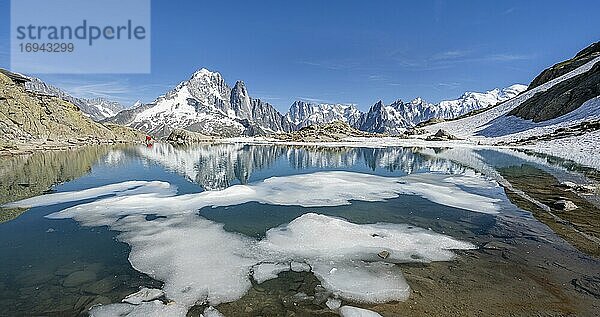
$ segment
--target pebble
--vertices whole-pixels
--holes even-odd
[[[389,258],[390,252],[386,250],[384,250],[382,251],[377,254],[380,258],[385,259]]]
[[[328,298],[326,302],[326,306],[330,309],[335,310],[339,309],[341,305],[341,300],[336,298]]]

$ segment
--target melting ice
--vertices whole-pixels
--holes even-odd
[[[85,226],[108,226],[119,233],[119,239],[132,247],[129,260],[134,268],[164,283],[163,291],[170,302],[168,306],[157,300],[143,301],[137,304],[121,303],[95,307],[91,312],[92,316],[124,315],[133,316],[183,316],[190,307],[200,304],[215,305],[240,299],[251,286],[250,277],[261,283],[286,270],[310,270],[334,296],[350,301],[372,303],[407,299],[411,291],[399,268],[392,263],[443,261],[453,259],[454,253],[450,250],[473,249],[473,245],[427,230],[400,224],[354,224],[343,219],[311,213],[302,215],[286,225],[268,230],[265,239],[256,240],[240,234],[225,231],[222,225],[198,216],[196,210],[209,206],[228,206],[251,202],[279,205],[320,206],[336,206],[350,204],[351,200],[380,201],[404,195],[417,195],[437,203],[476,212],[497,213],[499,199],[469,192],[464,188],[499,189],[497,184],[476,175],[417,174],[401,177],[386,177],[357,173],[336,171],[269,178],[254,184],[232,186],[224,190],[178,195],[174,186],[164,182],[131,181],[80,191],[44,195],[8,204],[12,207],[33,207],[100,197],[96,201],[75,206],[50,215],[49,218],[73,218]],[[144,218],[148,213],[163,216],[149,221]],[[390,253],[384,261],[376,255],[384,250]]]

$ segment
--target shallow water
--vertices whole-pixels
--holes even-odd
[[[132,213],[121,214],[114,222],[101,225],[90,217],[50,219],[46,216],[65,209],[98,202],[98,208],[144,197],[125,194],[122,201],[111,201],[109,195],[34,207],[26,211],[19,209],[2,210],[0,227],[0,316],[56,315],[63,316],[85,314],[91,305],[115,303],[142,287],[161,288],[164,282],[148,261],[129,259],[133,247],[138,248],[135,223],[124,229],[119,221],[145,222],[157,226],[193,215],[183,226],[170,224],[156,233],[156,237],[168,236],[170,230],[191,230],[190,235],[199,233],[193,224],[198,221],[198,226],[216,225],[217,234],[236,238],[253,250],[258,242],[267,240],[269,229],[285,225],[307,213],[338,217],[355,224],[387,223],[410,226],[472,244],[480,250],[491,241],[520,245],[509,251],[468,257],[457,250],[457,260],[456,277],[462,276],[485,256],[511,258],[510,251],[526,259],[525,263],[515,260],[517,266],[538,266],[528,249],[531,243],[547,251],[546,255],[557,259],[578,257],[569,271],[577,271],[573,278],[599,275],[599,261],[580,252],[531,215],[510,202],[501,187],[474,186],[458,182],[452,190],[494,199],[498,213],[483,213],[446,204],[434,198],[435,194],[413,194],[401,191],[383,199],[372,199],[359,187],[354,194],[338,193],[351,196],[351,204],[295,204],[284,194],[295,185],[286,181],[284,188],[268,187],[267,195],[282,195],[284,202],[267,197],[256,197],[239,203],[177,207],[179,197],[201,200],[196,194],[207,190],[215,193],[239,184],[255,188],[271,177],[288,180],[290,176],[305,174],[316,179],[319,172],[339,171],[381,176],[409,183],[431,174],[466,175],[473,178],[502,183],[502,178],[495,170],[509,166],[532,165],[563,180],[587,181],[584,172],[533,156],[508,150],[460,149],[295,147],[260,145],[227,144],[184,147],[157,144],[150,148],[141,146],[85,148],[75,151],[37,154],[29,157],[3,158],[0,165],[3,183],[0,187],[0,204],[43,194],[51,187],[53,193],[75,191],[128,181],[164,181],[177,190],[174,198],[154,198],[157,206],[140,204],[143,217],[138,218]],[[319,292],[321,282],[308,272],[282,272],[279,277],[260,284],[248,278],[248,289],[243,289],[233,302],[229,300],[210,302],[228,316],[285,315],[293,312],[297,315],[334,314],[318,296],[335,297],[331,290]],[[597,298],[570,285],[564,286],[572,301],[592,309],[598,305]],[[397,268],[404,271],[413,293],[421,291],[410,261],[399,261]],[[366,306],[392,317],[402,309],[403,302],[396,306]],[[492,277],[475,274],[479,285],[494,284]],[[296,199],[307,201],[325,194],[316,190]],[[206,307],[198,297],[198,304],[190,309],[190,315],[199,314]],[[283,259],[269,253],[256,261],[266,262]],[[189,261],[198,261],[192,255],[206,256],[212,251],[189,252]],[[586,310],[574,304],[570,310],[585,316]],[[560,271],[556,285],[571,277]],[[160,249],[162,241],[149,238],[149,243]],[[366,305],[341,296],[345,304]],[[228,241],[221,241],[214,248],[228,249]],[[564,311],[564,307],[547,306],[548,311]],[[434,290],[431,295],[421,294],[425,299],[438,297]],[[427,269],[436,268],[438,264],[423,264]],[[459,299],[471,305],[472,297]],[[295,251],[283,257],[299,257]],[[241,254],[244,259],[260,256]],[[323,239],[328,239],[328,232],[322,232]],[[154,265],[169,265],[167,260]],[[163,301],[173,300],[168,293]],[[378,261],[374,251],[371,261]]]

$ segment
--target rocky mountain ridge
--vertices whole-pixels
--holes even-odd
[[[25,88],[30,91],[38,94],[58,97],[77,106],[88,117],[95,121],[99,121],[115,115],[124,109],[123,105],[117,102],[107,100],[103,98],[92,98],[90,99],[74,97],[63,90],[47,83],[38,78],[32,77],[27,77],[29,80],[25,84]]]
[[[88,144],[109,144],[125,142],[143,141],[145,135],[140,132],[123,126],[109,124],[101,124],[92,120],[81,111],[79,107],[59,97],[51,95],[36,93],[26,89],[26,84],[30,78],[3,70],[0,73],[0,154],[9,153],[19,153],[24,150],[47,149],[59,149]]]
[[[178,86],[150,103],[120,113],[105,121],[124,124],[147,132],[157,137],[165,137],[174,129],[183,128],[190,131],[202,133],[206,135],[226,137],[244,135],[248,136],[287,131],[291,129],[289,122],[271,105],[261,100],[251,98],[243,82],[238,80],[232,89],[227,84],[220,74],[203,68],[197,71],[186,81],[181,82]]]
[[[157,137],[166,137],[175,129],[183,129],[215,137],[257,136],[295,131],[307,126],[330,123],[336,121],[344,122],[352,127],[366,132],[396,135],[402,134],[406,129],[415,127],[418,123],[434,118],[454,118],[469,112],[502,102],[515,96],[527,88],[522,85],[515,85],[502,89],[495,89],[484,93],[470,92],[464,94],[459,99],[443,101],[437,104],[430,104],[419,97],[408,103],[398,100],[386,106],[381,100],[363,113],[352,104],[319,104],[299,100],[293,103],[286,114],[282,114],[267,102],[251,97],[243,81],[237,81],[231,89],[220,74],[203,68],[197,71],[186,81],[182,82],[172,90],[148,104],[140,104],[134,108],[125,110],[104,121],[122,124],[145,131]]]

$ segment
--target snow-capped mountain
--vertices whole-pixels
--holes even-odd
[[[89,110],[88,114],[95,120],[98,121],[116,115],[119,111],[123,110],[123,106],[119,103],[114,101],[110,101],[102,98],[93,98],[91,99],[84,99],[87,105]]]
[[[284,116],[268,103],[251,97],[243,81],[236,81],[232,89],[220,74],[203,68],[195,72],[188,81],[183,81],[172,90],[148,104],[137,103],[133,108],[124,110],[104,121],[127,125],[144,131],[157,137],[167,136],[173,129],[180,128],[204,134],[224,137],[265,135],[271,133],[294,131],[310,125],[342,121],[360,130],[379,133],[399,134],[421,122],[434,118],[454,118],[471,111],[493,105],[511,98],[527,88],[522,85],[514,85],[504,89],[496,89],[483,93],[470,92],[455,100],[443,101],[437,104],[429,104],[419,97],[408,103],[398,100],[389,105],[379,101],[364,114],[353,105],[345,104],[319,104],[302,101],[295,101]]]
[[[398,110],[399,106],[403,102],[399,100],[388,106],[384,105],[383,101],[380,100],[370,108],[368,112],[363,114],[360,121],[354,126],[360,130],[375,133],[385,133],[395,135],[402,133],[407,128],[412,126],[412,124],[404,118],[404,113]]]
[[[96,98],[88,99],[75,97],[60,89],[44,82],[38,78],[33,77],[29,77],[30,81],[26,82],[25,86],[27,90],[40,94],[55,96],[72,103],[80,108],[83,113],[95,121],[100,121],[106,118],[113,116],[125,108],[119,103],[101,98]]]
[[[203,68],[195,72],[190,79],[181,83],[175,88],[151,103],[142,105],[128,111],[124,111],[106,121],[124,124],[145,131],[158,137],[167,136],[174,128],[181,128],[209,135],[224,136],[255,135],[262,135],[271,132],[290,131],[290,124],[277,110],[267,103],[250,97],[244,83],[239,80],[231,89],[220,74]]]
[[[437,104],[428,103],[421,98],[416,98],[410,102],[406,103],[401,100],[398,100],[387,106],[380,101],[370,108],[356,127],[361,130],[371,132],[379,133],[398,134],[409,128],[413,127],[422,122],[435,118],[452,119],[472,111],[492,106],[510,99],[527,89],[527,86],[516,84],[503,89],[494,89],[484,93],[472,92],[464,93],[459,99],[442,101]]]
[[[296,129],[316,124],[321,124],[336,121],[342,121],[347,123],[352,126],[355,126],[360,119],[362,114],[354,105],[336,104],[318,104],[301,101],[295,101],[290,108],[286,116],[287,119],[292,125]]]
[[[397,100],[387,106],[380,100],[370,108],[365,114],[352,105],[330,104],[315,104],[297,101],[292,105],[286,117],[296,129],[309,125],[327,123],[338,120],[343,121],[360,130],[377,133],[398,134],[423,122],[433,118],[440,118],[449,119],[458,117],[469,112],[497,104],[507,100],[526,90],[527,86],[516,84],[503,89],[494,89],[483,93],[475,92],[464,93],[459,99],[442,101],[437,104],[428,103],[421,98],[416,98],[410,102],[406,103],[401,100]]]
[[[428,103],[421,98],[416,98],[410,102],[406,103],[399,100],[390,105],[398,112],[407,124],[405,127],[412,127],[422,122],[435,118],[450,119],[455,118],[470,112],[498,104],[514,97],[527,89],[525,85],[516,84],[503,89],[497,88],[483,93],[477,92],[466,92],[459,99],[442,101],[437,104]]]

